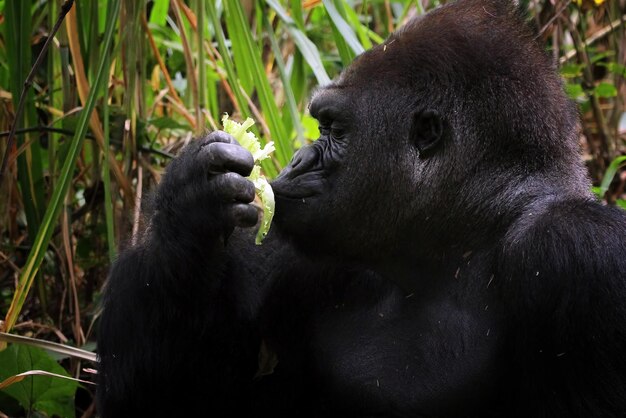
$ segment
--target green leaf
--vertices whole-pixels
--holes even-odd
[[[626,78],[626,66],[614,62],[610,62],[606,66],[609,70],[611,72],[622,77]]]
[[[591,189],[591,190],[598,198],[602,198],[603,197],[603,193],[600,187],[593,186]]]
[[[618,199],[616,202],[616,204],[620,207],[624,209],[626,209],[626,200],[622,199]]]
[[[5,388],[1,391],[18,401],[26,411],[36,410],[45,413],[50,416],[69,417],[74,417],[74,397],[78,385],[74,381],[48,376],[29,376]],[[42,350],[37,348],[13,344],[0,353],[0,381],[24,372],[32,370],[42,370],[64,376],[69,376],[65,370]]]
[[[606,193],[617,171],[620,167],[626,163],[626,156],[620,156],[613,160],[607,169],[604,175],[603,179],[601,183],[600,188],[598,195],[601,197]]]
[[[596,86],[594,90],[594,94],[598,97],[603,98],[609,98],[616,97],[617,95],[617,90],[615,86],[613,84],[605,82],[601,82],[598,86]]]
[[[606,51],[592,56],[590,60],[591,64],[593,64],[597,63],[601,60],[608,57],[612,56],[615,54],[611,51]]]
[[[585,94],[583,89],[581,85],[579,84],[566,83],[565,86],[565,90],[567,94],[571,99],[575,99],[584,98]]]
[[[576,64],[570,63],[562,66],[560,70],[561,75],[566,78],[572,78],[577,77],[582,75],[582,70],[585,66],[582,64]]]
[[[150,15],[149,22],[155,24],[159,26],[166,26],[166,20],[168,13],[170,0],[154,0],[152,9]]]

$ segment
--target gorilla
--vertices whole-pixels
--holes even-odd
[[[312,97],[309,113],[319,121],[320,139],[301,149],[272,183],[276,198],[276,219],[262,246],[253,244],[258,215],[252,183],[245,178],[253,168],[252,156],[225,132],[213,132],[191,143],[170,165],[156,192],[143,237],[116,260],[105,291],[98,339],[99,369],[98,406],[102,417],[177,416],[281,416],[318,417],[613,417],[626,415],[626,215],[619,209],[599,204],[590,193],[590,183],[579,154],[577,109],[566,97],[554,67],[516,6],[504,0],[457,0],[409,22],[385,42],[358,57],[334,82],[319,89]]]

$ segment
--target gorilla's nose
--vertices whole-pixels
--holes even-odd
[[[303,173],[313,169],[319,159],[319,154],[314,144],[303,147],[295,153],[289,165],[280,173],[279,177],[284,177],[288,179],[292,179]]]

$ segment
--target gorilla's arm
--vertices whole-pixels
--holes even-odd
[[[519,416],[621,416],[626,409],[626,388],[623,377],[626,373],[624,326],[626,322],[626,309],[623,299],[626,289],[623,277],[626,266],[625,252],[626,218],[620,209],[603,206],[594,201],[577,199],[553,202],[526,213],[511,232],[503,259],[508,265],[501,274],[505,291],[504,300],[515,302],[511,307],[513,335],[510,341],[511,359],[516,366],[510,384],[519,389],[510,391],[525,399],[515,399],[515,403],[526,409]]]
[[[200,410],[210,398],[214,409],[216,400],[227,410],[235,410],[233,394],[244,398],[256,370],[259,341],[257,334],[256,313],[274,250],[272,240],[268,238],[262,247],[255,247],[253,233],[237,227],[255,225],[258,210],[249,204],[254,199],[254,186],[242,176],[249,174],[253,163],[251,155],[221,131],[190,144],[170,165],[155,197],[155,208],[147,229],[139,244],[122,254],[112,268],[104,297],[104,307],[99,330],[98,350],[101,363],[99,374],[99,405],[102,416],[140,416],[174,414],[176,410]]]

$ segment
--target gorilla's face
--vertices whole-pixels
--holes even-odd
[[[442,134],[442,127],[438,116],[435,112],[422,112],[419,118],[403,98],[411,96],[392,91],[398,87],[363,75],[357,64],[362,58],[334,83],[317,91],[310,104],[310,114],[319,121],[320,136],[318,140],[298,151],[290,164],[272,184],[276,197],[276,221],[278,229],[307,251],[347,257],[359,260],[369,260],[384,256],[395,249],[414,222],[420,191],[418,176],[424,161],[419,158],[420,146],[433,148]],[[417,123],[424,142],[420,142],[410,135]]]

